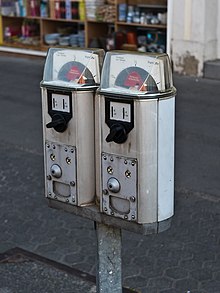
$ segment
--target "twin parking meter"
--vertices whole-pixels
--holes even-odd
[[[101,83],[99,93],[96,97],[96,107],[97,111],[96,122],[96,143],[97,196],[100,196],[100,210],[107,215],[142,224],[159,223],[172,217],[174,210],[174,124],[175,102],[175,88],[173,87],[170,63],[167,54],[142,54],[127,52],[107,52],[103,66]]]
[[[73,207],[80,207],[81,215],[96,221],[108,223],[112,218],[119,228],[122,222],[129,226],[140,225],[154,225],[154,231],[158,232],[159,224],[168,220],[172,217],[174,210],[174,136],[175,90],[173,86],[171,69],[168,54],[148,54],[119,51],[106,52],[105,59],[103,50],[99,49],[78,50],[73,49],[49,48],[45,65],[43,81],[41,82],[42,94],[44,145],[46,197],[51,201],[57,203],[56,207]],[[95,212],[84,212],[90,206],[95,207]]]
[[[50,48],[47,55],[43,79],[41,83],[42,95],[43,127],[44,145],[45,193],[49,206],[62,210],[90,219],[96,223],[97,247],[97,288],[97,292],[122,292],[121,249],[121,228],[144,235],[159,233],[168,229],[171,223],[171,218],[174,212],[174,134],[175,88],[173,87],[170,63],[167,54],[148,54],[119,51],[110,51],[104,56],[103,50],[97,49],[82,50],[66,48]]]
[[[97,88],[100,84],[100,70],[104,55],[104,50],[79,50],[60,48],[50,48],[47,55],[44,71],[43,80],[41,83],[42,95],[43,123],[44,147],[45,175],[46,198],[73,205],[81,206],[94,202],[95,196],[95,168],[94,145],[94,96]]]

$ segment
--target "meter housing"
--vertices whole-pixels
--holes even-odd
[[[118,51],[111,51],[106,54],[102,72],[101,83],[96,99],[96,139],[97,195],[100,202],[100,209],[102,213],[118,218],[142,224],[158,223],[166,220],[173,216],[174,210],[174,131],[175,95],[176,91],[173,86],[170,62],[167,54],[137,53]]]
[[[44,69],[43,79],[41,83],[43,121],[45,175],[45,194],[48,199],[57,201],[71,205],[81,206],[90,204],[94,201],[95,195],[95,177],[94,123],[94,98],[95,92],[100,83],[100,72],[104,56],[104,51],[100,49],[91,50],[87,50],[60,48],[50,48],[48,51]]]

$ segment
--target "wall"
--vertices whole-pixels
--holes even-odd
[[[219,52],[220,45],[216,38],[220,33],[219,25],[220,21],[218,18],[220,7],[220,0],[180,0],[176,1],[173,1],[172,30],[170,43],[171,53],[171,57],[173,61],[174,71],[183,74],[199,76],[203,76],[203,65],[205,61],[215,59],[220,55]]]
[[[217,58],[220,59],[220,2],[219,0],[218,7],[218,16],[217,31],[217,41],[218,39],[217,46]]]

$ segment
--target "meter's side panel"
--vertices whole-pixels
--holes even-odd
[[[158,221],[162,221],[167,219],[173,216],[174,210],[174,142],[175,120],[175,96],[165,100],[159,100],[158,105]]]
[[[102,200],[102,186],[101,167],[101,150],[102,144],[101,137],[102,127],[101,129],[102,122],[102,118],[101,114],[103,102],[101,104],[101,96],[98,94],[96,94],[95,97],[95,156],[96,160],[95,164],[96,170],[96,203],[101,207],[100,201]]]
[[[78,195],[79,193],[78,201],[78,205],[88,204],[94,201],[95,193],[95,168],[94,131],[94,91],[79,91],[74,94],[77,95],[75,102],[75,111],[76,135],[77,157],[77,167],[78,189]]]
[[[46,198],[47,196],[47,184],[46,163],[46,151],[45,147],[46,135],[45,128],[47,116],[47,111],[44,109],[47,109],[47,92],[46,88],[41,87],[41,100],[42,112],[42,116],[43,134],[43,144],[44,162],[44,183],[45,191],[44,189],[45,195]]]
[[[157,109],[157,100],[156,99],[152,100],[135,100],[136,108],[136,114],[135,125],[134,130],[137,136],[137,144],[136,146],[138,162],[138,223],[152,223],[157,222],[157,154]]]

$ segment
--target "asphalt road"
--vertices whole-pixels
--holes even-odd
[[[187,293],[220,293],[220,256],[219,249],[220,241],[219,237],[220,233],[219,207],[220,197],[220,163],[220,119],[219,115],[220,101],[220,81],[174,75],[174,84],[177,88],[176,109],[175,179],[175,214],[171,229],[164,233],[147,237],[123,231],[123,284],[131,288],[137,289],[142,293]],[[12,57],[6,56],[0,56],[0,198],[0,253],[17,246],[81,270],[94,275],[95,271],[96,240],[92,222],[66,213],[48,208],[44,199],[41,102],[41,97],[39,84],[43,76],[44,60]],[[58,292],[55,288],[51,288],[51,292]],[[3,281],[0,277],[0,289]],[[25,292],[32,292],[27,288]]]

